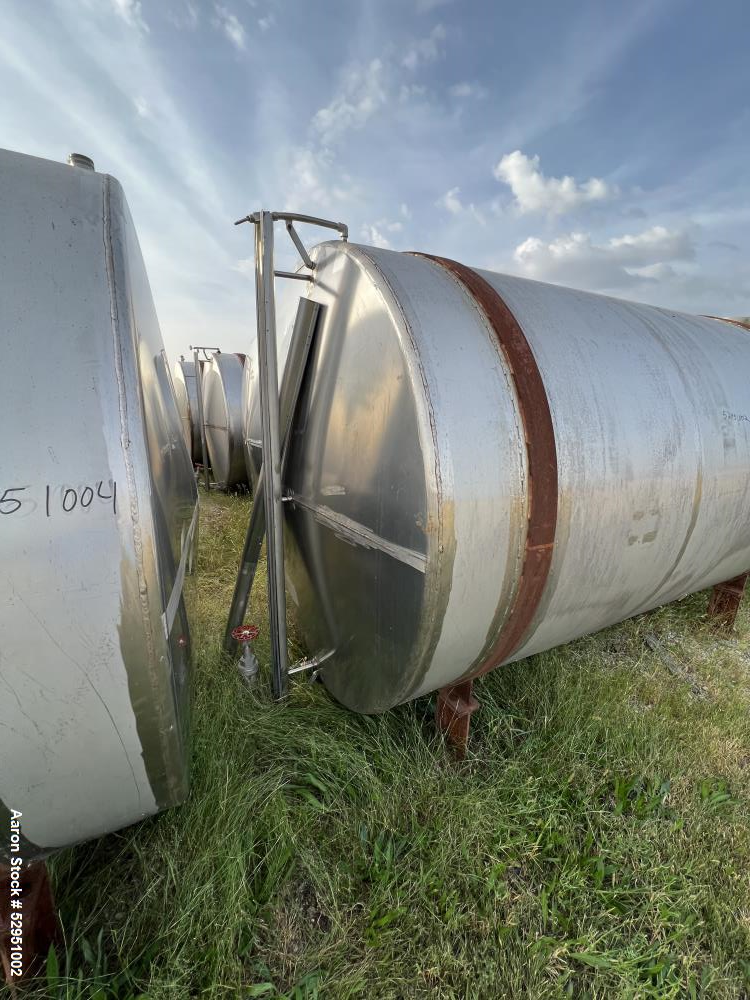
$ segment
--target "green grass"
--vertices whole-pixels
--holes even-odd
[[[257,692],[248,691],[220,655],[220,640],[249,508],[247,499],[213,497],[204,501],[194,637],[196,643],[193,790],[186,806],[58,857],[51,863],[68,944],[32,995],[95,1000],[198,997],[339,998],[746,997],[750,996],[750,615],[745,601],[734,640],[719,640],[706,624],[704,594],[496,672],[477,686],[482,709],[474,716],[470,757],[457,764],[434,731],[427,699],[372,719],[337,708],[320,685],[296,682],[287,705],[273,704],[265,675]],[[687,667],[695,683],[672,674],[643,641],[650,631]],[[258,585],[249,619],[266,626],[264,587]],[[257,650],[265,666],[268,648],[260,639]]]

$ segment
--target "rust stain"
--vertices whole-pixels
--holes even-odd
[[[470,673],[471,678],[481,676],[507,660],[522,645],[541,600],[552,561],[558,506],[558,469],[554,431],[549,403],[541,374],[530,346],[519,323],[499,293],[475,271],[453,260],[426,254],[417,254],[437,263],[451,273],[465,288],[485,315],[496,336],[510,369],[519,402],[526,443],[529,474],[528,483],[529,505],[527,536],[519,585],[504,626],[481,664]]]

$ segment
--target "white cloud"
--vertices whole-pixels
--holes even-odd
[[[449,190],[437,200],[436,205],[445,209],[451,214],[456,215],[460,214],[464,208],[459,197],[460,193],[460,188],[456,186]]]
[[[406,51],[402,59],[402,65],[410,71],[414,71],[423,65],[436,61],[442,53],[441,43],[446,39],[446,30],[442,24],[437,24],[427,37],[413,42]]]
[[[410,221],[412,215],[411,211],[409,207],[406,203],[401,203],[399,210],[402,217]]]
[[[495,167],[493,173],[498,180],[508,185],[512,190],[517,208],[521,213],[546,212],[553,215],[568,212],[583,204],[611,199],[617,195],[617,189],[598,178],[592,178],[580,184],[571,176],[560,178],[548,178],[542,173],[538,156],[528,157],[519,150],[515,151],[502,157]]]
[[[603,243],[595,243],[589,233],[574,232],[550,242],[532,236],[516,247],[514,258],[522,273],[530,277],[580,287],[602,290],[623,289],[648,282],[661,281],[677,274],[670,262],[691,261],[695,256],[695,247],[688,233],[683,230],[670,230],[662,226],[655,226],[639,234],[612,238]]]
[[[199,13],[197,8],[194,3],[188,0],[183,9],[180,13],[170,10],[167,14],[168,19],[177,29],[194,31],[197,27],[199,23]]]
[[[468,98],[482,99],[487,96],[487,90],[481,85],[475,82],[463,81],[450,86],[448,91],[451,96],[460,99],[470,99]]]
[[[607,245],[620,262],[639,266],[654,260],[692,260],[695,256],[695,249],[692,241],[686,231],[670,231],[666,227],[657,225],[637,235],[626,235],[611,239]]]
[[[132,27],[148,32],[149,28],[142,16],[142,5],[140,0],[112,0],[112,4],[115,11],[122,19],[126,23]]]
[[[151,118],[152,114],[150,106],[147,100],[142,96],[134,99],[134,104],[137,115],[141,118]]]
[[[382,218],[371,224],[366,224],[362,226],[360,231],[363,239],[368,243],[375,246],[386,249],[391,249],[392,245],[386,233],[398,235],[403,232],[404,227],[402,222],[398,221],[390,221],[386,218]]]
[[[402,84],[399,89],[398,100],[400,104],[405,104],[414,98],[420,98],[425,96],[427,88],[423,85],[413,84]]]
[[[276,22],[274,13],[270,13],[263,17],[258,20],[258,24],[262,32],[267,32]]]
[[[473,202],[464,205],[460,197],[460,188],[457,186],[450,189],[435,202],[436,206],[445,210],[452,215],[457,217],[467,213],[478,223],[483,226],[487,225],[483,214]]]
[[[380,248],[387,249],[391,249],[391,244],[388,240],[377,227],[377,225],[373,224],[371,225],[363,225],[361,229],[361,233],[363,240],[367,243]]]
[[[215,16],[214,25],[221,30],[233,45],[240,51],[245,50],[246,46],[246,39],[245,30],[242,24],[239,20],[236,15],[220,4],[215,4]]]
[[[340,91],[329,104],[317,111],[312,120],[312,127],[318,134],[323,143],[330,144],[342,137],[349,129],[361,129],[370,118],[387,103],[387,95],[384,80],[384,67],[381,59],[374,59],[363,68],[351,67],[345,73]]]

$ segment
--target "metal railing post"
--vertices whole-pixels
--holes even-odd
[[[256,293],[260,402],[262,434],[263,492],[266,521],[269,615],[274,695],[277,699],[285,696],[288,686],[288,663],[283,535],[283,513],[281,483],[281,459],[279,397],[276,332],[274,278],[274,221],[272,212],[260,211],[255,220],[256,250]]]

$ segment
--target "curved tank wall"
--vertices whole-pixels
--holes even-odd
[[[198,406],[195,367],[195,363],[181,358],[174,365],[173,377],[176,403],[182,427],[184,438],[193,462],[197,463],[202,462],[200,430],[198,415]]]
[[[0,489],[0,632],[1,638],[0,761],[14,763],[0,768],[0,823],[10,809],[21,811],[25,861],[124,826],[181,801],[187,792],[190,638],[183,589],[196,535],[197,493],[141,253],[120,184],[109,176],[0,150],[0,241],[13,247],[3,258],[3,294],[0,298],[0,343],[6,376],[0,396],[0,420],[5,428]],[[0,837],[0,856],[7,852],[7,841]]]
[[[335,649],[322,670],[322,679],[338,700],[357,711],[376,712],[506,662],[517,660],[750,570],[750,334],[739,326],[395,252],[332,242],[315,248],[316,276],[307,293],[325,307],[297,419],[284,483],[289,591],[311,654]]]
[[[202,378],[205,432],[209,459],[215,481],[221,490],[248,483],[243,439],[242,420],[242,386],[244,355],[215,353],[204,369]]]

